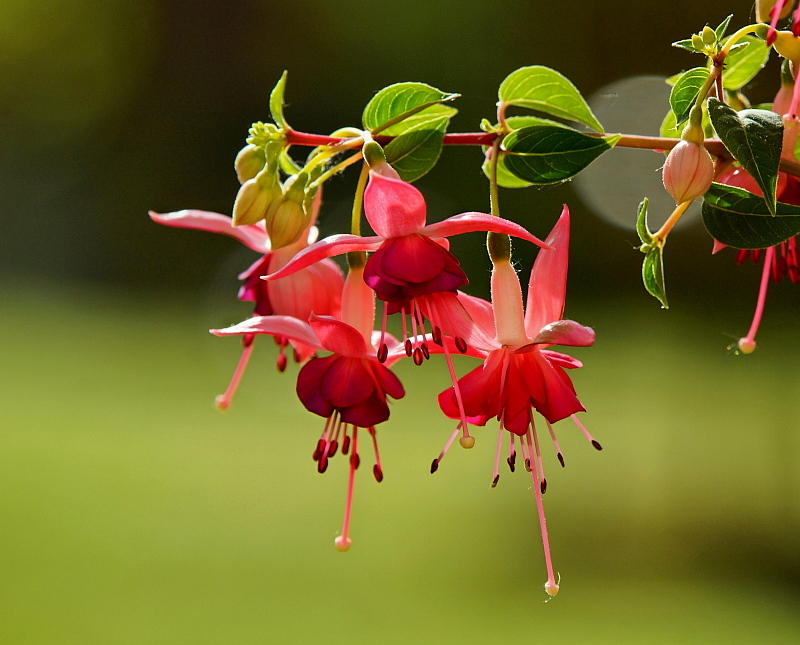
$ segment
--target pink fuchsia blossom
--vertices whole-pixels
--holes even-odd
[[[568,417],[572,418],[599,451],[600,447],[574,415],[584,409],[565,370],[582,367],[580,361],[548,348],[554,345],[585,346],[594,344],[595,331],[574,321],[562,319],[565,301],[569,237],[569,212],[567,206],[545,242],[554,250],[540,250],[531,273],[527,296],[527,306],[523,310],[521,286],[516,271],[508,260],[496,261],[492,274],[492,305],[474,297],[460,296],[476,322],[493,340],[486,345],[472,348],[473,353],[484,358],[483,364],[457,381],[456,385],[439,394],[439,405],[447,416],[461,421],[442,452],[432,465],[434,471],[464,423],[484,425],[492,418],[500,420],[492,486],[499,480],[499,464],[504,432],[509,432],[509,468],[514,471],[518,445],[526,467],[532,474],[548,573],[547,592],[553,596],[559,589],[553,573],[542,500],[546,485],[533,411],[543,416],[556,447],[559,460],[564,465],[563,456],[554,435],[551,424]]]
[[[338,266],[332,260],[324,260],[313,264],[283,280],[264,282],[261,277],[282,267],[301,250],[316,240],[317,228],[311,225],[306,234],[294,244],[272,251],[263,221],[253,225],[233,226],[231,218],[221,214],[196,210],[184,210],[160,215],[151,211],[149,216],[156,222],[168,226],[209,231],[233,237],[262,256],[238,277],[243,283],[238,292],[239,300],[254,302],[254,316],[286,315],[306,322],[312,312],[321,315],[340,316],[341,295],[344,278]],[[252,354],[254,335],[245,335],[243,339],[243,353],[226,392],[217,398],[217,406],[223,410],[228,408]],[[284,372],[287,362],[284,349],[291,343],[295,360],[300,363],[310,358],[316,349],[298,340],[276,335],[275,340],[279,346],[278,369]]]
[[[329,237],[308,247],[279,271],[268,276],[270,280],[282,277],[331,256],[357,251],[372,251],[364,271],[364,279],[384,303],[383,330],[388,314],[402,312],[406,353],[419,364],[430,354],[425,340],[411,342],[411,338],[425,339],[425,320],[430,321],[434,338],[447,335],[459,340],[458,346],[463,347],[478,339],[472,337],[480,332],[473,324],[456,297],[457,290],[469,282],[458,261],[448,250],[447,236],[474,231],[489,231],[516,236],[541,246],[546,246],[520,225],[486,213],[465,212],[434,224],[426,225],[426,205],[422,194],[412,185],[399,179],[391,168],[387,166],[377,171],[372,169],[364,197],[364,212],[376,235],[369,237],[342,234]],[[411,325],[407,327],[405,313],[409,317]]]
[[[254,317],[226,329],[210,330],[219,336],[264,334],[287,338],[318,350],[330,352],[326,357],[313,356],[299,371],[296,390],[299,399],[308,410],[326,419],[324,430],[312,454],[319,473],[326,472],[329,461],[341,447],[341,453],[349,456],[349,477],[342,533],[335,541],[338,550],[347,551],[351,544],[349,533],[355,473],[361,463],[358,448],[359,430],[369,433],[375,456],[373,474],[378,483],[383,480],[375,427],[389,418],[389,399],[401,399],[405,393],[401,381],[386,367],[397,360],[403,352],[402,346],[387,334],[389,345],[383,362],[378,360],[375,344],[380,340],[380,335],[372,330],[374,318],[374,295],[364,282],[361,269],[351,269],[345,284],[342,306],[347,322],[328,316],[311,315],[309,322],[278,315]]]

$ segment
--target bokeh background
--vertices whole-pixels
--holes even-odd
[[[583,177],[561,187],[502,192],[502,213],[544,236],[566,201],[574,213],[568,315],[597,329],[597,346],[575,352],[587,365],[574,379],[588,413],[582,418],[606,449],[597,454],[568,421],[557,426],[568,468],[549,458],[547,506],[555,564],[563,576],[560,596],[544,605],[544,569],[530,481],[519,472],[489,490],[494,430],[479,430],[475,450],[452,450],[434,478],[427,469],[451,430],[430,395],[448,386],[443,364],[397,367],[409,393],[379,433],[386,480],[380,485],[362,475],[356,489],[352,550],[344,555],[333,550],[344,504],[346,464],[336,459],[322,478],[309,457],[323,424],[293,399],[295,367],[278,376],[272,343],[261,341],[233,408],[223,416],[211,407],[238,359],[238,342],[211,338],[206,330],[239,321],[250,311],[235,300],[236,274],[254,258],[230,239],[154,226],[145,213],[193,207],[229,213],[238,186],[231,163],[253,121],[267,119],[267,94],[284,69],[289,70],[287,119],[298,129],[321,133],[358,123],[363,106],[378,89],[395,81],[421,81],[462,94],[451,131],[475,131],[482,116],[492,119],[498,83],[520,65],[547,64],[567,75],[591,100],[607,129],[655,134],[667,104],[663,78],[700,62],[669,44],[733,13],[737,28],[753,18],[750,3],[543,2],[522,0],[513,7],[487,0],[383,2],[164,0],[121,1],[0,0],[0,543],[0,641],[4,643],[475,643],[558,638],[561,643],[798,642],[800,629],[800,345],[796,332],[798,290],[790,284],[772,285],[756,354],[736,357],[724,349],[747,330],[755,303],[759,267],[736,267],[731,251],[711,258],[709,239],[698,222],[676,229],[667,248],[668,312],[643,292],[633,223],[640,197],[659,198],[658,154],[616,150]],[[439,166],[419,182],[434,218],[487,207],[487,188],[476,149],[447,149]],[[328,183],[321,227],[324,235],[344,228],[354,179],[349,175]],[[453,241],[472,278],[472,293],[486,296],[489,272],[478,234]],[[777,77],[773,60],[770,74],[746,90],[755,101],[770,100]],[[532,252],[519,244],[518,264],[527,273]],[[654,206],[654,220],[666,215],[667,200]]]

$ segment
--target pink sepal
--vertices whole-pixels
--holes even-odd
[[[360,333],[353,327],[337,319],[326,316],[318,316],[311,314],[310,325],[319,340],[320,345],[326,350],[342,356],[354,358],[364,358],[367,353],[365,342]]]
[[[282,336],[305,344],[318,349],[324,349],[309,324],[289,316],[273,315],[271,316],[261,316],[253,317],[235,325],[221,329],[210,329],[211,333],[218,336],[225,336],[249,334],[262,334]]]
[[[550,350],[541,350],[541,354],[543,355],[552,363],[568,369],[575,369],[583,367],[582,361],[568,355],[558,352]]]
[[[301,251],[288,263],[274,273],[263,277],[263,279],[272,280],[284,277],[324,259],[337,255],[355,251],[375,251],[384,240],[379,237],[364,237],[347,234],[337,234],[315,243]]]
[[[259,224],[234,227],[231,218],[222,214],[198,210],[180,210],[182,211],[160,214],[149,210],[149,215],[154,222],[164,225],[174,227],[201,230],[222,234],[233,237],[253,250],[264,254],[270,250],[269,239],[263,227]]]
[[[384,239],[417,233],[426,225],[426,204],[420,191],[410,184],[399,179],[395,179],[370,171],[370,179],[364,194],[364,211],[367,219],[375,232]]]
[[[587,346],[592,345],[595,341],[595,333],[593,329],[584,326],[572,320],[560,320],[544,326],[533,340],[533,344],[576,346]]]
[[[527,336],[534,339],[545,325],[561,319],[563,313],[565,300],[570,232],[570,218],[568,206],[564,205],[561,216],[546,239],[546,243],[552,247],[552,251],[539,251],[532,269],[528,286],[525,319],[525,329]]]
[[[466,212],[451,217],[439,222],[424,227],[419,232],[426,235],[438,238],[469,232],[486,231],[510,235],[530,242],[544,248],[549,248],[547,244],[541,241],[520,225],[505,219],[485,213],[477,212]]]

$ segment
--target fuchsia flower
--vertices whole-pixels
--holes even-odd
[[[359,430],[366,430],[371,437],[375,458],[372,474],[379,483],[383,478],[375,426],[389,418],[388,398],[401,399],[405,393],[401,382],[387,367],[403,353],[402,345],[388,335],[383,340],[389,342],[384,364],[378,360],[375,345],[382,337],[372,331],[374,316],[374,295],[364,282],[361,269],[351,269],[345,284],[342,306],[347,322],[328,316],[312,315],[308,322],[281,315],[253,317],[229,328],[210,331],[218,336],[266,334],[286,338],[314,349],[331,352],[327,357],[312,357],[299,371],[296,390],[299,398],[308,410],[326,419],[324,429],[313,454],[319,472],[323,473],[341,445],[342,454],[350,454],[348,488],[342,533],[336,540],[336,548],[344,552],[350,548],[349,532],[355,472],[361,463],[358,448]]]
[[[492,304],[463,294],[459,296],[487,337],[493,338],[489,343],[470,347],[470,353],[484,358],[484,363],[439,395],[439,405],[447,416],[461,421],[442,452],[433,462],[431,472],[435,470],[463,424],[470,423],[483,426],[491,418],[497,418],[500,423],[492,486],[499,480],[499,463],[504,429],[510,433],[509,467],[514,472],[516,456],[516,436],[527,468],[532,474],[548,572],[547,592],[552,596],[559,590],[552,567],[541,495],[545,492],[546,486],[533,411],[539,412],[545,419],[563,467],[564,460],[550,424],[571,416],[597,450],[601,448],[574,415],[584,409],[565,370],[581,367],[581,362],[569,356],[549,349],[552,345],[586,346],[593,344],[595,337],[594,331],[573,321],[562,319],[566,289],[569,236],[569,212],[566,205],[559,220],[545,242],[554,249],[539,251],[530,276],[526,308],[523,313],[522,294],[518,276],[508,260],[496,262],[492,274]]]
[[[369,182],[364,195],[364,210],[367,219],[377,235],[372,237],[340,234],[329,237],[303,250],[280,270],[268,276],[269,280],[283,277],[330,256],[356,251],[371,251],[364,273],[364,280],[385,303],[382,327],[384,331],[388,314],[403,312],[405,351],[419,366],[430,354],[425,338],[425,319],[431,322],[434,340],[439,341],[443,334],[455,338],[457,347],[465,351],[468,344],[480,340],[480,330],[475,327],[456,296],[457,290],[469,282],[455,257],[449,252],[446,237],[473,231],[490,231],[516,236],[542,246],[541,242],[520,225],[485,213],[465,212],[434,224],[426,225],[426,205],[422,194],[412,185],[399,179],[396,172],[387,164],[381,164],[380,168],[371,170]],[[405,314],[410,316],[412,333],[408,333]],[[379,357],[385,353],[382,342]]]
[[[254,316],[286,315],[306,322],[311,314],[339,316],[343,276],[338,266],[331,260],[324,260],[308,266],[284,280],[265,282],[261,277],[281,268],[301,250],[316,239],[317,229],[312,225],[297,243],[272,251],[263,221],[253,225],[233,226],[231,218],[221,214],[196,210],[185,210],[168,214],[149,213],[153,221],[169,226],[202,230],[223,234],[235,238],[251,249],[263,255],[238,277],[244,281],[238,293],[239,300],[255,302]],[[216,398],[217,406],[223,410],[228,408],[252,353],[254,334],[243,336],[243,353],[226,392]],[[278,369],[283,372],[287,362],[284,351],[291,342],[296,362],[304,362],[314,353],[315,348],[299,340],[276,334],[275,339],[279,346]],[[319,206],[318,199],[315,204],[312,224]]]

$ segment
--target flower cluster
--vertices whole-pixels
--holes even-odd
[[[565,463],[550,425],[569,416],[589,436],[574,414],[583,410],[566,370],[581,367],[580,361],[549,348],[555,345],[592,345],[595,332],[570,320],[563,320],[570,223],[567,207],[544,243],[520,225],[489,213],[467,212],[427,225],[426,202],[417,188],[401,179],[390,165],[380,160],[369,168],[363,198],[364,214],[376,235],[339,234],[314,242],[321,193],[317,191],[304,234],[296,241],[273,250],[264,220],[237,225],[234,217],[200,211],[150,215],[153,220],[164,225],[205,230],[232,236],[261,255],[240,277],[243,281],[238,298],[255,302],[253,316],[236,325],[211,331],[218,336],[241,336],[245,348],[227,391],[216,400],[220,409],[228,408],[258,335],[272,336],[280,347],[278,369],[286,369],[285,351],[290,345],[299,364],[296,393],[304,408],[325,419],[322,434],[314,445],[313,458],[321,474],[336,454],[348,455],[349,473],[343,525],[335,546],[343,552],[351,547],[350,527],[355,475],[361,461],[360,445],[368,435],[374,454],[373,476],[378,483],[385,477],[378,450],[377,428],[390,417],[390,403],[405,396],[403,385],[390,368],[396,361],[409,357],[418,367],[437,354],[444,355],[453,384],[437,397],[444,414],[459,421],[447,447],[461,433],[461,445],[471,447],[475,440],[469,430],[497,417],[500,435],[492,485],[497,485],[500,448],[505,433],[509,439],[509,467],[514,471],[517,448],[532,475],[548,574],[546,590],[552,596],[559,590],[551,560],[542,501],[546,485],[533,412],[541,415],[555,443],[559,461]],[[449,251],[448,236],[479,230],[509,240],[511,235],[541,247],[531,275],[525,310],[519,280],[509,258],[494,259],[491,303],[463,293],[469,281],[457,258]],[[458,379],[451,357],[456,352],[483,360],[476,369]],[[387,317],[398,314],[402,321],[402,338],[398,341],[387,330]],[[347,254],[348,270],[346,278],[330,257]],[[383,304],[376,326],[376,300]],[[441,452],[430,471],[435,471],[445,451]]]

